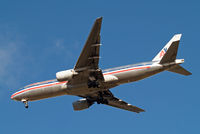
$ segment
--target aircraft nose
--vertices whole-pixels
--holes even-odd
[[[15,93],[11,95],[11,99],[13,100],[20,101],[20,95],[18,95]]]
[[[13,93],[11,96],[12,101],[13,100],[15,100],[15,95]]]

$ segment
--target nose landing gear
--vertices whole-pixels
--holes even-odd
[[[21,101],[25,104],[25,108],[26,108],[30,107],[28,105],[28,101],[27,100],[23,100]]]
[[[28,108],[28,101],[26,101],[25,104],[25,108]]]

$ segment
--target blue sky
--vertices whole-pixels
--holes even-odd
[[[101,0],[67,1],[63,0],[57,1],[27,1],[0,1],[0,104],[1,108],[0,115],[0,132],[8,134],[15,133],[27,134],[44,133],[52,134],[57,133],[114,133],[136,133],[144,134],[148,133],[177,134],[199,133],[200,112],[199,85],[199,51],[200,19],[199,15],[200,11],[200,2],[196,1],[177,0],[161,1],[135,1],[131,0],[123,1],[119,0],[111,1]],[[10,95],[25,85],[36,82],[55,78],[55,73],[61,70],[73,68],[79,55],[94,21],[98,16],[103,16],[102,33],[102,41],[100,65],[102,69],[151,60],[170,39],[175,33],[183,33],[180,43],[178,58],[184,58],[185,62],[183,66],[192,72],[192,76],[185,77],[180,75],[168,72],[164,72],[152,77],[138,82],[122,85],[113,89],[112,92],[118,97],[146,110],[144,113],[138,114],[102,105],[95,105],[84,111],[74,112],[72,106],[72,102],[78,100],[78,97],[68,96],[63,96],[39,101],[31,102],[28,110],[24,108],[23,103],[12,101]]]

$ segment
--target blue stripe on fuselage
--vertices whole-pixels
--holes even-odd
[[[49,80],[35,83],[28,85],[22,88],[25,88],[23,89],[27,88],[31,88],[32,87],[44,85],[53,83],[58,82],[56,79],[52,79],[54,80]]]
[[[149,62],[146,62],[134,64],[127,65],[113,68],[111,68],[103,70],[103,73],[112,72],[117,70],[121,70],[131,68],[142,66],[148,66],[154,64],[152,63],[156,63],[152,61]]]

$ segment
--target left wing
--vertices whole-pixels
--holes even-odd
[[[97,18],[88,37],[88,38],[81,53],[75,66],[74,69],[75,70],[79,71],[89,69],[98,69],[99,57],[100,41],[100,33],[102,21],[102,17],[98,18]]]
[[[75,84],[79,83],[84,82],[92,83],[93,84],[89,84],[92,86],[94,85],[93,83],[95,83],[95,86],[98,86],[97,82],[98,81],[103,81],[104,79],[101,69],[99,69],[99,59],[100,43],[100,33],[102,21],[102,17],[98,18],[97,18],[88,37],[86,42],[82,51],[74,68],[75,72],[77,72],[77,75],[73,76],[73,79],[68,82],[71,84]],[[101,82],[98,82],[99,83]]]

